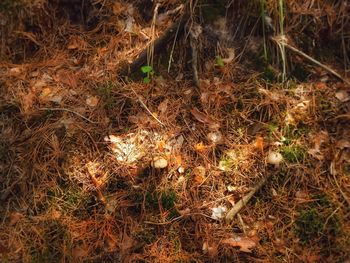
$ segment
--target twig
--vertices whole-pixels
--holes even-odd
[[[161,222],[156,222],[148,221],[144,221],[145,224],[160,225],[166,225],[171,223],[184,217],[182,214],[181,216],[179,216],[170,220],[171,221]]]
[[[181,24],[179,24],[177,28],[177,31],[176,31],[173,43],[170,54],[168,64],[168,73],[170,72],[171,64],[173,61],[173,55],[175,47],[175,46],[177,39],[179,33],[180,27]]]
[[[263,178],[254,188],[239,201],[235,204],[231,210],[227,213],[226,217],[226,221],[232,221],[232,220],[239,212],[250,200],[257,191],[264,185],[267,180],[267,178]]]
[[[335,76],[340,79],[345,83],[349,85],[350,85],[350,82],[334,70],[329,67],[325,65],[313,58],[303,52],[292,46],[287,43],[287,41],[288,41],[286,37],[282,35],[283,36],[272,37],[272,40],[276,42],[279,47],[281,45],[286,47],[292,51],[298,54],[324,69]]]
[[[158,10],[160,6],[160,3],[157,3],[154,10],[154,13],[151,26],[151,36],[152,40],[151,44],[147,47],[147,65],[151,66],[153,67],[154,49],[154,43],[155,33],[156,21],[158,13]]]
[[[146,105],[142,100],[140,97],[132,87],[130,87],[133,92],[138,99],[141,104],[146,110],[157,122],[163,126],[165,126],[154,114],[150,111]]]
[[[95,124],[99,122],[95,122],[86,117],[79,113],[69,109],[65,108],[39,108],[39,110],[44,111],[64,111],[72,113],[80,117],[89,122]]]
[[[196,86],[199,88],[200,86],[198,75],[198,71],[197,67],[198,63],[198,58],[197,60],[198,55],[197,54],[196,41],[193,35],[191,33],[190,35],[190,42],[192,57],[192,64],[193,76],[193,80]]]

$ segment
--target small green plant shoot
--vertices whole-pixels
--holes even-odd
[[[143,83],[147,84],[151,82],[151,79],[154,74],[154,71],[152,66],[146,65],[147,66],[142,66],[141,69],[142,73],[147,74],[143,79]]]
[[[224,67],[224,63],[222,57],[220,56],[216,56],[216,58],[215,65],[221,68]]]

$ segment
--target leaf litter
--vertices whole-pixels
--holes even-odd
[[[154,26],[143,17],[145,12],[152,14],[153,9],[139,3],[127,4],[120,1],[94,1],[88,23],[80,27],[54,11],[62,6],[40,5],[40,0],[34,10],[46,18],[45,23],[39,23],[40,17],[31,13],[32,23],[38,23],[40,30],[18,34],[9,34],[5,50],[1,45],[0,80],[1,88],[0,138],[1,200],[0,259],[11,262],[70,261],[178,262],[235,261],[242,258],[249,263],[279,258],[285,261],[317,260],[334,262],[345,259],[349,233],[347,224],[349,217],[345,207],[349,204],[350,168],[349,117],[349,94],[347,87],[318,69],[308,66],[310,82],[288,82],[284,85],[266,80],[253,66],[240,59],[250,52],[259,58],[260,40],[252,36],[244,51],[233,42],[228,26],[232,21],[219,19],[216,26],[203,27],[196,23],[191,31],[205,50],[211,50],[216,54],[201,54],[200,88],[194,88],[187,70],[179,62],[188,61],[183,48],[175,41],[174,52],[179,59],[170,65],[174,71],[167,74],[161,65],[154,64],[156,79],[148,86],[137,80],[122,80],[114,75],[126,63],[132,62],[148,44],[162,34],[185,8],[181,1],[163,2]],[[325,217],[323,226],[306,246],[300,240],[317,222],[305,229],[296,228],[295,224],[305,213],[310,221]],[[216,27],[220,43],[214,45],[206,37]],[[265,15],[271,25],[275,18],[273,14]],[[300,58],[289,55],[293,63],[300,63]],[[142,98],[142,108],[132,89]],[[101,12],[104,19],[90,17]],[[338,23],[328,13],[329,23]],[[6,57],[19,59],[14,64]],[[219,56],[222,60],[219,66],[215,65]],[[238,213],[235,208],[237,204],[242,204]],[[294,145],[302,145],[305,152],[300,149]],[[278,64],[272,68],[278,73]],[[321,80],[312,84],[312,78]],[[262,180],[265,185],[256,188]]]

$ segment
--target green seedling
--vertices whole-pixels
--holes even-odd
[[[153,78],[154,72],[153,67],[149,65],[145,65],[147,66],[142,66],[141,69],[142,73],[146,74],[146,77],[143,78],[143,83],[147,84],[151,82],[152,76]]]
[[[220,57],[222,56],[216,56],[215,65],[216,66],[220,67],[220,68],[224,67],[224,63],[222,58]]]

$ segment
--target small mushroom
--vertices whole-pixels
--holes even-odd
[[[279,165],[283,160],[283,156],[278,152],[271,151],[271,153],[270,151],[267,157],[267,163],[270,164],[274,165],[275,167],[279,167]]]
[[[152,167],[154,167],[156,169],[163,169],[167,167],[168,165],[168,161],[165,159],[161,157],[154,157],[152,163],[151,162]]]

